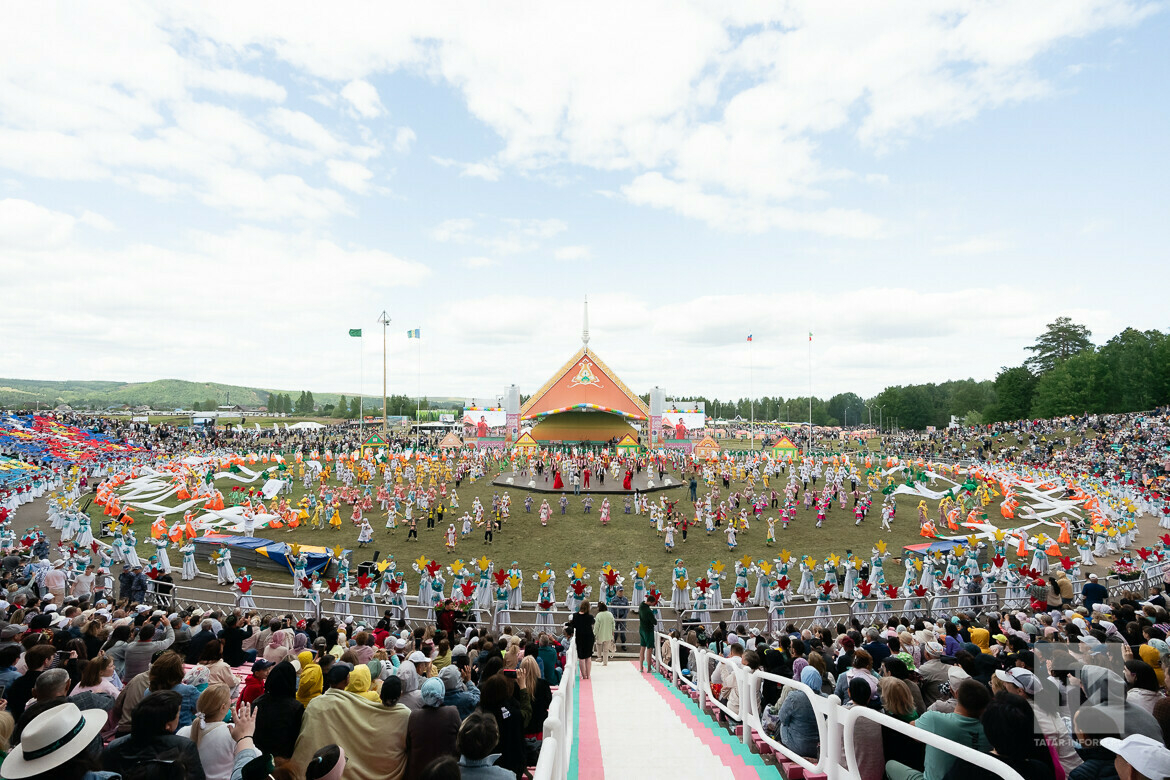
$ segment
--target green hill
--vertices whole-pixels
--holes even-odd
[[[170,379],[133,383],[105,381],[52,381],[0,378],[0,408],[34,408],[39,401],[42,408],[65,404],[78,409],[103,409],[113,406],[127,405],[132,406],[147,405],[156,410],[189,409],[196,403],[214,400],[219,404],[237,404],[247,407],[266,406],[269,394],[286,393],[295,401],[301,390],[280,390]],[[341,393],[319,393],[314,391],[314,399],[319,406],[336,403]]]

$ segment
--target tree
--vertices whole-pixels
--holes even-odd
[[[1102,382],[1100,357],[1095,351],[1086,350],[1056,365],[1052,370],[1041,376],[1037,382],[1031,413],[1033,417],[1046,418],[1077,414],[1101,409],[1105,400]]]
[[[343,419],[347,417],[349,412],[348,402],[347,401],[346,396],[342,395],[339,399],[338,403],[333,413],[333,417]]]
[[[1053,322],[1048,324],[1045,332],[1038,337],[1035,344],[1025,348],[1034,353],[1032,357],[1025,361],[1025,365],[1039,376],[1049,371],[1061,362],[1093,346],[1090,340],[1091,333],[1087,327],[1074,323],[1067,317],[1059,317]]]
[[[1011,368],[1004,367],[997,376],[994,385],[996,400],[989,416],[990,421],[1013,421],[1027,418],[1031,411],[1036,385],[1036,377],[1025,365]]]
[[[362,409],[362,402],[360,397],[356,396],[351,400],[349,414],[349,419],[358,419],[361,417]]]
[[[829,399],[825,406],[830,420],[830,424],[845,425],[859,425],[866,422],[867,416],[864,402],[857,394],[848,392],[835,395]]]
[[[300,396],[299,396],[294,408],[296,414],[306,414],[312,411],[311,408],[307,408],[306,391],[301,391]]]
[[[305,395],[306,399],[306,414],[311,414],[315,411],[316,407],[315,401],[313,395],[311,391],[306,391]]]

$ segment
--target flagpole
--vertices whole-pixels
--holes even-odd
[[[754,452],[754,371],[753,348],[751,338],[749,334],[749,399],[751,414],[751,422],[749,430],[749,449]]]
[[[359,433],[363,432],[364,424],[364,328],[362,328],[362,335],[359,339],[359,349],[360,353],[359,358]]]
[[[420,335],[413,337],[419,341],[419,389],[418,398],[414,398],[414,449],[415,457],[418,457],[419,445],[419,418],[422,407],[422,339]]]
[[[387,342],[387,328],[389,323],[389,319],[384,309],[378,321],[383,324],[383,424],[382,429],[384,437],[388,430],[387,386],[387,350],[386,346]]]
[[[810,330],[808,344],[808,371],[809,393],[809,424],[810,428],[809,439],[809,450],[811,454],[813,447],[813,435],[812,412],[812,384],[811,361],[811,353],[812,333]]]

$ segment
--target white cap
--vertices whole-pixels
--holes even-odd
[[[1094,581],[1098,580],[1098,575],[1094,573],[1090,573],[1087,578]]]
[[[1007,671],[1001,670],[996,670],[995,676],[1003,682],[1016,686],[1024,690],[1028,695],[1034,695],[1040,690],[1040,683],[1036,676],[1029,670],[1017,667]]]
[[[1102,746],[1119,755],[1138,772],[1148,778],[1162,778],[1170,776],[1170,750],[1159,742],[1145,735],[1135,734],[1124,739],[1106,738],[1101,740]]]
[[[429,663],[430,659],[420,651],[416,650],[410,654],[407,660],[411,663]]]
[[[957,689],[958,685],[964,680],[970,677],[959,665],[951,665],[948,670],[948,683],[952,689]]]

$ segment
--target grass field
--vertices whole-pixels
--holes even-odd
[[[385,530],[385,515],[375,507],[371,517],[375,538],[367,550],[357,549],[357,530],[349,521],[349,506],[342,505],[342,530],[300,528],[259,531],[255,535],[273,540],[352,549],[354,563],[369,559],[375,549],[407,563],[423,555],[447,564],[458,558],[467,561],[486,555],[500,565],[518,561],[525,573],[533,573],[548,561],[560,575],[578,561],[593,573],[609,561],[625,575],[639,559],[653,569],[651,576],[661,590],[669,589],[669,572],[675,558],[682,557],[694,578],[714,560],[721,560],[730,572],[732,561],[748,554],[754,559],[777,557],[782,548],[798,557],[806,553],[819,560],[832,553],[844,556],[847,550],[867,559],[876,540],[883,539],[896,558],[904,545],[922,541],[916,517],[917,498],[900,495],[892,532],[880,532],[880,493],[863,525],[855,526],[851,506],[844,511],[835,503],[822,528],[815,528],[815,512],[799,504],[797,518],[785,533],[777,522],[777,544],[766,546],[767,523],[754,521],[749,532],[738,534],[738,548],[729,552],[725,536],[718,529],[709,537],[701,526],[689,530],[687,542],[676,533],[674,552],[668,552],[645,515],[624,515],[622,496],[611,496],[612,520],[606,528],[598,520],[601,498],[596,495],[592,514],[585,515],[579,498],[568,492],[569,504],[567,515],[560,515],[558,495],[548,496],[554,514],[547,528],[539,525],[538,510],[544,494],[535,494],[532,514],[524,513],[525,490],[511,488],[513,514],[490,547],[483,544],[482,530],[474,528],[470,536],[460,541],[453,555],[445,550],[442,536],[448,521],[460,528],[459,518],[477,495],[488,509],[496,488],[486,479],[471,485],[466,479],[458,490],[460,510],[448,510],[443,527],[428,531],[420,521],[418,541],[406,542],[407,529]],[[145,541],[152,517],[140,515],[136,527],[139,554],[145,561],[154,550]],[[686,501],[684,487],[651,494],[652,501],[665,494],[671,501]],[[900,583],[903,568],[892,560],[887,565],[887,578]],[[987,507],[992,522],[1002,523],[998,501]],[[216,483],[226,498],[235,482],[224,478]],[[272,581],[289,580],[273,572],[262,572],[259,578]],[[96,525],[104,518],[96,504],[89,509]],[[198,562],[203,571],[212,572],[214,568],[202,556]],[[304,492],[297,480],[292,501],[298,501]],[[937,518],[937,501],[926,501],[933,518]],[[781,492],[787,476],[771,483]],[[180,558],[173,548],[170,553],[172,565]],[[732,489],[743,489],[743,483],[732,482]],[[764,517],[777,515],[772,509]]]

